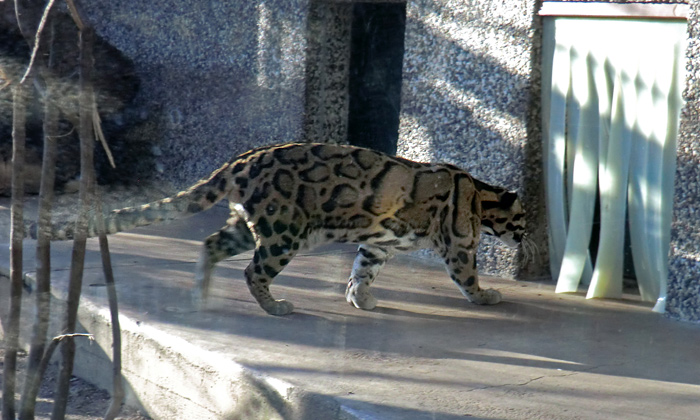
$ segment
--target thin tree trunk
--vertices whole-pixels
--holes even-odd
[[[10,305],[4,340],[5,354],[3,365],[3,381],[2,420],[15,420],[15,402],[17,355],[19,343],[19,335],[21,308],[23,257],[23,231],[24,161],[26,137],[26,111],[25,84],[21,82],[13,87],[13,129],[12,133],[13,145],[11,190],[12,188],[11,211],[10,278]],[[15,0],[18,25],[21,31],[23,26],[19,17],[22,0]]]
[[[49,51],[49,61],[41,68],[47,88],[44,100],[44,146],[42,162],[42,172],[40,188],[36,257],[37,267],[35,297],[36,315],[28,359],[27,373],[21,400],[19,420],[30,420],[34,418],[36,400],[41,380],[39,369],[45,350],[50,317],[50,278],[51,274],[50,257],[51,212],[54,196],[55,172],[57,147],[56,143],[58,118],[59,111],[55,103],[55,91],[48,71],[53,67],[53,26],[52,24],[50,34],[47,44],[48,48],[43,47],[40,49]]]
[[[93,88],[91,83],[94,60],[93,58],[94,30],[87,25],[80,30],[80,121],[79,130],[81,157],[80,208],[76,225],[75,235],[70,274],[66,317],[63,329],[63,334],[70,334],[75,331],[79,301],[81,292],[84,267],[84,262],[89,212],[92,201],[90,189],[94,182],[94,130],[92,124],[92,114]],[[58,377],[54,408],[52,414],[52,420],[63,420],[65,413],[69,392],[70,378],[72,374],[75,351],[75,341],[71,338],[67,338],[61,347],[61,369]]]
[[[113,389],[111,402],[104,416],[104,420],[113,420],[119,413],[125,396],[123,386],[121,368],[122,368],[121,357],[121,336],[117,296],[109,249],[108,240],[105,233],[104,220],[102,214],[102,210],[99,196],[95,195],[97,203],[96,209],[97,219],[97,227],[99,234],[99,241],[103,267],[107,289],[109,302],[113,342],[112,348],[113,356]]]
[[[26,78],[15,86],[13,97],[13,158],[11,213],[11,243],[10,272],[11,287],[10,296],[10,308],[5,335],[5,356],[3,370],[3,399],[2,416],[3,420],[15,420],[15,401],[17,354],[19,343],[19,335],[22,291],[23,281],[22,274],[24,225],[23,227],[24,166],[26,131],[26,100],[25,95],[26,87],[24,81],[30,79]]]

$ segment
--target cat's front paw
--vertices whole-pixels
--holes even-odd
[[[494,305],[499,303],[502,299],[501,293],[494,289],[486,289],[484,290],[480,290],[472,295],[470,300],[475,304],[484,305]]]
[[[355,287],[349,286],[346,292],[346,299],[348,303],[359,309],[368,310],[372,310],[376,307],[378,302],[376,298],[367,290],[359,290]]]
[[[280,316],[287,315],[293,312],[294,308],[293,304],[285,300],[281,299],[282,300],[274,300],[260,305],[267,313],[271,315]]]

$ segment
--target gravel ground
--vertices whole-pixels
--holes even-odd
[[[102,419],[110,403],[110,396],[108,392],[104,391],[77,377],[72,377],[71,382],[71,391],[67,409],[66,420],[93,420]],[[49,419],[53,405],[53,397],[55,386],[55,380],[58,368],[53,364],[48,370],[40,390],[36,411],[36,420]],[[137,410],[127,407],[123,407],[117,419],[126,420],[149,420],[150,418],[144,415]],[[5,350],[0,347],[0,387],[3,382],[3,370]],[[18,361],[22,373],[26,362],[26,354],[22,353]],[[22,383],[20,379],[18,386]]]

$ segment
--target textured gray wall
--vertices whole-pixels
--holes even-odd
[[[700,2],[696,0],[690,1],[691,13],[688,20],[689,28],[689,35],[687,75],[687,84],[685,93],[686,105],[682,113],[680,131],[678,142],[678,155],[675,188],[674,217],[671,234],[670,274],[667,305],[667,311],[670,316],[687,321],[700,321]]]
[[[483,239],[480,252],[480,268],[482,272],[514,277],[532,277],[546,274],[547,260],[541,165],[541,143],[539,133],[539,48],[540,20],[535,17],[537,6],[534,0],[512,2],[465,0],[421,0],[408,2],[398,154],[414,160],[449,162],[466,169],[482,181],[519,191],[527,209],[531,235],[541,250],[539,257],[524,268],[521,254],[489,238]]]
[[[209,2],[159,1],[134,4],[121,1],[86,3],[87,12],[100,34],[134,60],[143,82],[140,103],[154,122],[143,135],[157,138],[160,178],[180,188],[205,175],[233,155],[258,145],[302,140],[346,142],[348,93],[347,92],[352,2],[303,1]],[[537,25],[535,0],[512,2],[450,1],[439,2],[421,1],[408,3],[399,153],[412,159],[456,163],[484,181],[519,190],[529,211],[529,224],[538,227],[545,223],[542,201],[538,126],[539,70]],[[545,229],[536,228],[532,237],[540,247],[539,260],[526,266],[521,263],[522,255],[486,238],[479,261],[484,272],[513,277],[545,276],[547,263]]]
[[[135,61],[143,82],[140,100],[145,114],[156,121],[144,135],[153,136],[160,149],[159,166],[163,178],[181,187],[208,173],[226,159],[255,145],[304,140],[344,142],[347,128],[347,81],[351,3],[301,0],[290,1],[222,2],[155,1],[134,3],[122,0],[86,3],[85,8],[100,34]],[[419,0],[408,2],[402,94],[399,154],[417,160],[450,162],[465,168],[482,180],[520,191],[528,211],[532,237],[540,249],[540,258],[525,264],[522,255],[486,238],[480,252],[481,271],[522,278],[547,275],[546,222],[542,187],[539,109],[540,81],[540,19],[535,16],[540,0],[501,1],[495,0]],[[698,104],[700,97],[700,29],[698,0],[691,1],[688,87],[679,143],[668,306],[670,316],[686,320],[700,321],[700,254],[697,249],[700,238],[700,116]]]
[[[144,135],[154,136],[160,149],[157,170],[163,173],[162,178],[179,187],[190,184],[209,173],[231,157],[254,146],[279,142],[300,141],[303,135],[307,19],[308,2],[304,0],[247,2],[163,0],[137,2],[117,0],[113,1],[85,2],[83,6],[100,34],[135,61],[142,83],[140,102],[151,120],[156,121]]]
[[[351,33],[353,3],[336,3],[320,1],[312,1],[309,9],[307,41],[306,115],[304,125],[305,137],[308,141],[321,142],[346,143],[348,134],[349,80]]]

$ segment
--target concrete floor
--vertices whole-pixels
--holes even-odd
[[[266,315],[254,302],[241,278],[249,256],[243,255],[222,263],[216,273],[213,296],[202,312],[190,305],[189,290],[201,240],[222,225],[226,217],[226,209],[218,208],[191,219],[112,236],[110,242],[120,298],[124,347],[124,375],[129,385],[131,402],[142,405],[154,418],[445,419],[700,419],[700,326],[667,320],[631,295],[620,301],[583,299],[583,295],[554,295],[553,285],[483,278],[484,285],[501,290],[505,302],[489,308],[468,304],[439,265],[406,257],[395,258],[384,268],[374,288],[380,306],[372,313],[354,309],[344,301],[345,280],[351,269],[354,247],[334,246],[298,255],[273,285],[273,293],[296,304],[296,313],[283,318]],[[76,373],[106,388],[110,382],[106,354],[111,352],[103,284],[96,241],[90,241],[80,320],[84,328],[96,334],[98,345],[82,345]],[[61,295],[66,283],[70,243],[57,243],[54,248],[55,294]],[[33,242],[26,242],[27,268],[33,267]],[[8,251],[3,246],[0,265],[8,266]]]

